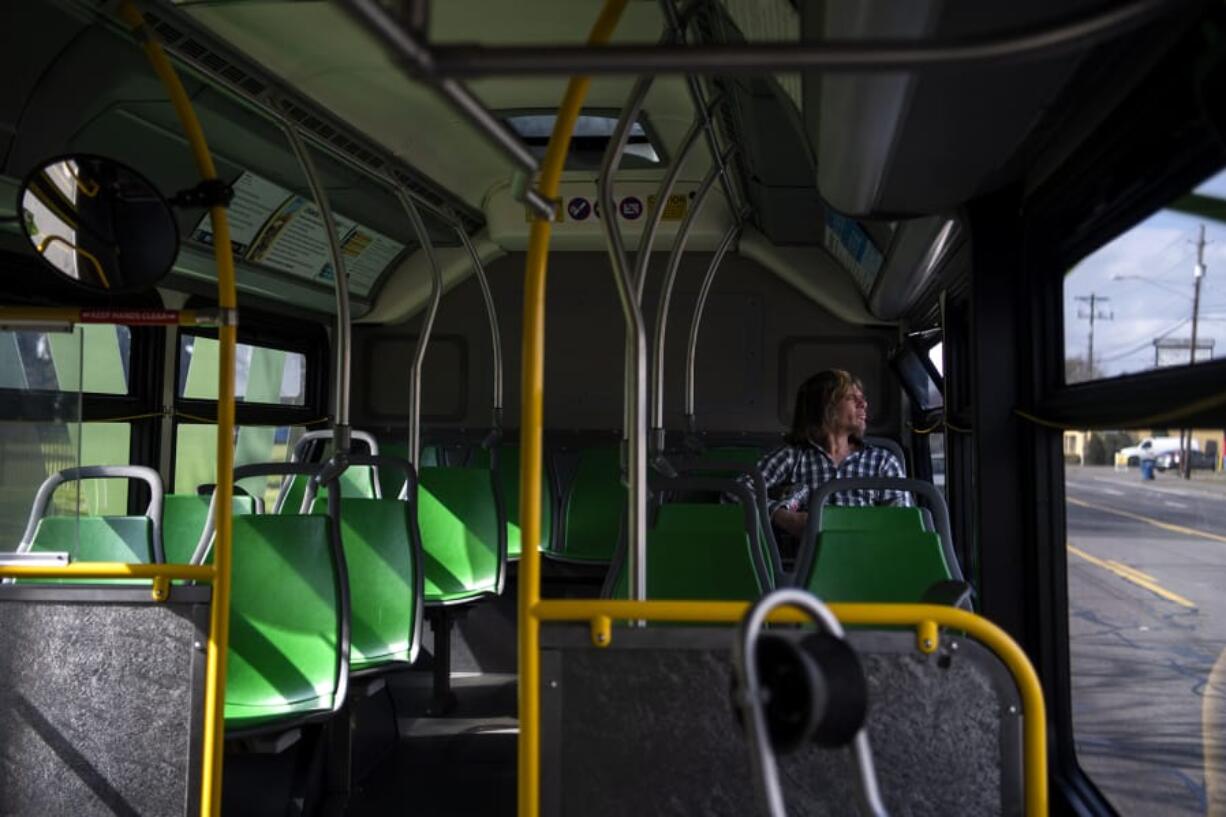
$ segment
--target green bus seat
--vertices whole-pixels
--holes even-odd
[[[167,561],[171,563],[189,563],[206,527],[210,497],[198,494],[167,494],[163,502],[163,531],[164,545]],[[256,500],[249,496],[235,495],[232,504],[234,516],[256,514]]]
[[[51,475],[40,486],[35,496],[25,530],[17,548],[18,552],[67,552],[71,562],[159,563],[164,561],[162,534],[163,489],[159,473],[145,466],[111,465],[68,468]],[[88,479],[131,479],[145,482],[150,492],[150,501],[143,516],[103,516],[81,515],[46,516],[54,491],[63,485]],[[61,580],[39,579],[40,583],[93,583],[100,580],[87,579]]]
[[[380,493],[378,489],[379,482],[374,467],[350,466],[338,478],[343,497],[379,498]],[[289,481],[288,487],[279,498],[277,512],[284,514],[300,514],[308,477],[300,475],[285,478]],[[326,489],[322,489],[319,495],[326,496]]]
[[[580,453],[574,477],[566,489],[563,501],[562,526],[559,532],[561,546],[547,554],[553,558],[567,561],[591,563],[609,563],[613,557],[627,502],[627,491],[621,480],[620,456],[617,447],[587,448]]]
[[[812,570],[800,583],[825,602],[920,603],[935,583],[955,579],[946,561],[939,534],[924,531],[863,530],[825,530],[818,537],[816,559]]]
[[[98,562],[151,563],[155,561],[152,520],[144,516],[103,517],[89,516],[53,516],[39,519],[29,550],[33,552],[67,552],[71,562]]]
[[[902,603],[934,602],[969,606],[971,588],[965,583],[952,543],[947,508],[942,494],[931,483],[905,478],[870,477],[833,480],[817,488],[810,499],[809,518],[794,581],[829,602]],[[922,509],[913,507],[833,507],[826,504],[835,493],[859,489],[907,491],[927,502],[934,517],[936,531],[926,530]]]
[[[331,714],[341,702],[345,684],[341,648],[346,636],[343,620],[343,603],[332,537],[332,519],[323,515],[246,515],[233,518],[233,548],[230,635],[224,713],[227,733],[282,726],[310,717]]]
[[[522,555],[522,532],[519,524],[520,480],[520,459],[518,446],[500,446],[498,450],[498,477],[507,517],[507,560],[516,560]],[[549,553],[552,543],[554,504],[554,494],[552,482],[542,468],[541,491],[541,532],[538,550]],[[469,464],[474,467],[489,466],[489,450],[482,447],[475,447]]]
[[[901,534],[925,531],[925,527],[922,510],[917,507],[904,507],[884,506],[862,507],[828,506],[823,509],[822,530],[895,532]]]
[[[754,544],[746,528],[746,515],[739,505],[674,503],[661,505],[647,535],[647,597],[651,599],[754,600],[769,588],[763,581],[755,564]],[[624,542],[610,570],[612,598],[628,598],[628,575]]]
[[[352,673],[369,672],[399,663],[410,663],[416,658],[421,626],[419,562],[410,504],[401,500],[342,497],[340,510],[342,542],[350,585],[351,607],[351,627],[350,668]]]
[[[482,468],[423,467],[419,474],[417,514],[424,559],[424,598],[427,605],[449,605],[501,593],[506,555],[506,530],[501,521],[490,470]]]

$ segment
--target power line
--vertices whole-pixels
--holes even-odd
[[[1133,347],[1121,352],[1114,352],[1108,356],[1100,358],[1100,362],[1106,363],[1116,361],[1152,347],[1155,340],[1163,339],[1189,323],[1191,318],[1183,318],[1175,324],[1166,329],[1152,338],[1144,341]]]

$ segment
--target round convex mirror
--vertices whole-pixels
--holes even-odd
[[[23,228],[36,252],[52,269],[90,291],[125,292],[149,288],[169,272],[177,256],[179,243],[178,228],[168,203],[148,180],[132,169],[113,160],[97,156],[81,155],[50,159],[27,177],[19,192],[19,207]]]

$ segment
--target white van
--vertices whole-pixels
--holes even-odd
[[[1116,462],[1123,462],[1129,466],[1138,465],[1142,459],[1151,459],[1162,462],[1165,468],[1177,461],[1181,446],[1179,437],[1161,437],[1145,438],[1137,445],[1124,448],[1116,452]],[[1193,451],[1199,451],[1199,444],[1194,439],[1191,444]]]

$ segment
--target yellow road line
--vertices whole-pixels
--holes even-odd
[[[1153,582],[1158,580],[1153,576],[1138,569],[1115,560],[1105,560],[1111,565],[1118,570],[1129,573],[1141,579]]]
[[[1066,501],[1070,504],[1093,509],[1123,517],[1143,522],[1162,529],[1186,535],[1195,536],[1226,543],[1226,536],[1170,523],[1164,522],[1138,514],[1101,505],[1072,497],[1066,497]]]
[[[1168,590],[1157,583],[1152,578],[1134,569],[1111,560],[1104,560],[1094,556],[1068,543],[1067,548],[1071,553],[1161,597],[1189,609],[1196,609],[1196,604],[1187,598]]]

